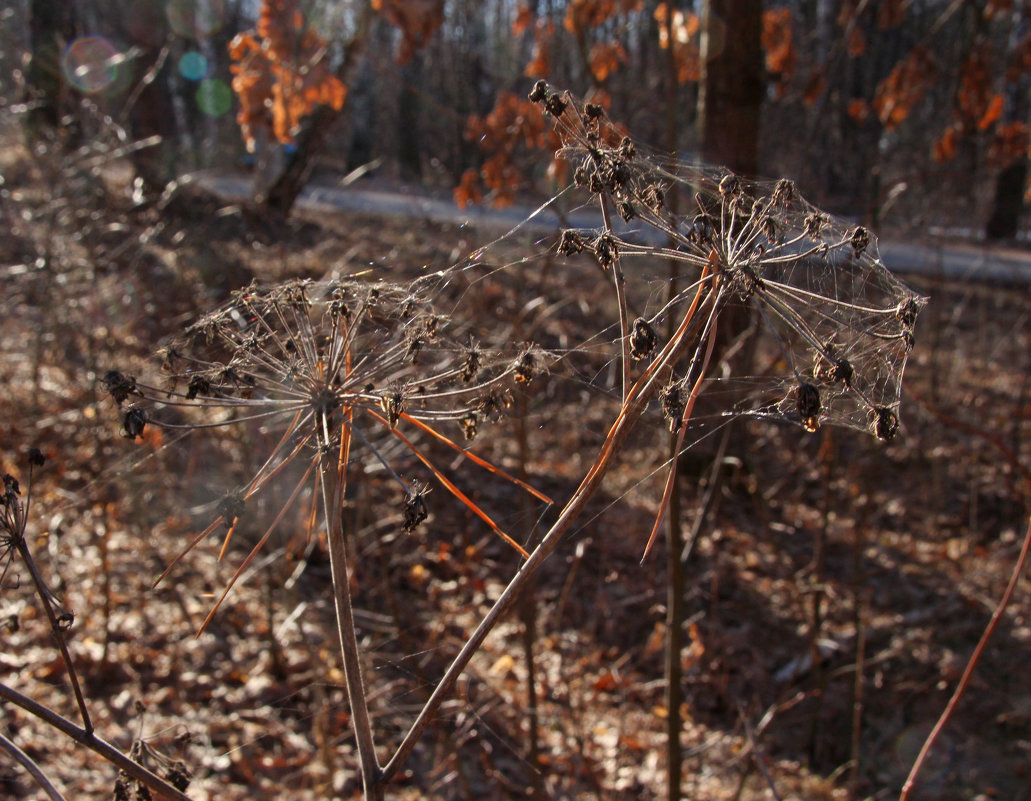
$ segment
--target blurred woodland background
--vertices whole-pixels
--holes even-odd
[[[125,127],[130,139],[162,138],[136,155],[140,175],[157,187],[184,171],[260,162],[268,168],[258,191],[268,206],[288,213],[300,185],[314,172],[342,174],[372,162],[387,176],[445,192],[462,186],[461,198],[504,202],[535,189],[548,191],[547,177],[523,151],[539,144],[543,127],[524,95],[537,77],[600,102],[643,141],[684,158],[726,165],[745,175],[793,178],[814,202],[872,225],[938,229],[968,237],[1014,238],[1026,187],[1031,46],[1031,21],[1022,0],[718,0],[691,2],[639,0],[370,0],[364,2],[221,0],[17,1],[4,10],[1,86],[7,104],[31,98],[34,124],[61,127],[63,136],[88,138],[96,132],[74,110],[84,95]]]

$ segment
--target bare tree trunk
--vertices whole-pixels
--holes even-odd
[[[758,139],[760,112],[763,90],[763,64],[761,46],[761,0],[708,0],[704,7],[702,21],[701,54],[702,64],[698,105],[699,137],[704,158],[710,163],[726,166],[737,173],[754,177],[758,171]]]
[[[265,210],[284,216],[288,216],[297,198],[309,179],[315,160],[322,152],[331,131],[347,107],[346,99],[340,111],[324,105],[318,106],[308,117],[295,141],[296,147],[289,155],[282,171],[269,187],[261,201]],[[373,13],[370,5],[367,1],[362,7],[357,29],[347,45],[344,58],[335,76],[346,86],[351,86],[364,52]]]
[[[30,0],[29,19],[31,55],[26,74],[27,95],[26,99],[30,104],[30,109],[26,116],[26,131],[30,138],[60,130],[62,111],[61,103],[65,85],[60,63],[62,50],[75,36],[75,17],[73,4],[48,0]]]

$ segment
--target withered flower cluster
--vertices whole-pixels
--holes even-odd
[[[411,529],[426,516],[423,485],[399,476],[381,454],[383,439],[400,440],[451,492],[472,505],[411,440],[413,434],[431,437],[500,473],[453,440],[474,438],[483,424],[499,418],[511,404],[511,386],[529,381],[548,367],[546,354],[529,344],[505,351],[488,349],[460,332],[447,316],[437,312],[421,286],[347,279],[320,281],[294,280],[268,287],[253,285],[234,294],[228,303],[189,326],[184,335],[163,350],[164,385],[149,384],[134,376],[112,369],[101,380],[122,411],[124,437],[143,437],[147,426],[196,429],[253,424],[273,434],[277,444],[253,477],[218,503],[218,517],[190,546],[222,524],[231,531],[248,501],[292,461],[308,465],[301,483],[317,477],[327,464],[345,471],[351,448],[364,445],[404,487],[406,496],[405,527]],[[474,504],[472,509],[502,534]],[[300,494],[300,483],[289,501]]]
[[[762,375],[747,380],[748,399],[734,399],[725,413],[786,418],[813,432],[825,421],[871,431],[886,441],[897,433],[901,381],[917,315],[925,302],[891,273],[879,260],[875,238],[867,230],[824,214],[801,198],[791,181],[750,182],[724,170],[674,162],[642,153],[640,147],[609,123],[597,105],[580,104],[539,82],[529,96],[553,116],[564,143],[561,154],[574,164],[574,182],[601,201],[606,223],[600,230],[566,230],[555,246],[560,254],[591,253],[604,270],[621,264],[622,279],[632,285],[643,261],[681,264],[690,284],[679,299],[691,298],[702,280],[711,283],[716,310],[732,304],[749,304],[773,334],[780,357]],[[643,359],[654,349],[656,324],[674,304],[667,304],[649,317],[639,317],[627,333],[632,359]],[[664,405],[679,410],[687,390],[686,377],[663,392]],[[674,212],[673,194],[685,199],[689,213]],[[608,209],[625,221],[620,231],[610,219]],[[729,389],[735,379],[721,379]]]

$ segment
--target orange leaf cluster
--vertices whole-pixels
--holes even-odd
[[[873,102],[878,118],[886,129],[891,130],[904,121],[915,106],[922,98],[936,77],[937,70],[930,54],[924,47],[913,47],[909,55],[897,64],[886,78],[880,82],[876,90]]]
[[[403,37],[399,47],[397,59],[401,63],[407,62],[417,50],[421,48],[443,23],[444,17],[444,0],[372,0],[372,7],[402,32]]]
[[[855,0],[845,0],[841,6],[837,20],[838,24],[846,34],[845,47],[850,57],[857,58],[866,51],[866,37],[858,22],[859,9],[856,4]]]
[[[533,11],[529,5],[525,3],[521,3],[517,9],[516,16],[513,22],[512,29],[513,36],[518,37],[527,31],[533,21],[534,16]]]
[[[956,109],[962,125],[966,128],[976,126],[982,130],[986,129],[995,120],[989,117],[993,100],[991,89],[992,85],[992,68],[990,52],[986,44],[973,49],[961,67]],[[1002,111],[1001,103],[998,107],[998,114]]]
[[[292,142],[302,119],[321,103],[340,110],[346,97],[346,87],[333,73],[326,62],[327,44],[313,31],[305,27],[298,0],[264,0],[256,30],[239,34],[229,43],[233,89],[241,103],[237,121],[248,149],[254,151],[258,130],[268,130],[281,143]]]
[[[904,21],[906,10],[908,5],[907,0],[883,0],[878,8],[877,23],[879,28],[883,30],[898,27]]]
[[[530,61],[525,68],[524,75],[533,78],[546,78],[550,75],[551,65],[551,44],[554,32],[554,24],[549,20],[537,20],[534,32],[534,44]]]
[[[526,178],[516,164],[517,155],[521,148],[532,149],[548,148],[553,150],[560,146],[556,134],[548,124],[539,105],[510,92],[504,92],[499,95],[494,107],[485,117],[473,116],[468,119],[465,135],[468,140],[477,143],[482,152],[489,154],[477,177],[475,171],[467,171],[455,191],[455,200],[462,208],[470,202],[478,202],[483,199],[476,177],[491,194],[493,204],[497,206],[511,205],[515,198],[515,194],[526,182]]]
[[[763,12],[762,23],[761,43],[765,53],[765,62],[767,70],[774,79],[776,97],[782,97],[788,82],[794,73],[797,59],[797,54],[793,40],[792,12],[787,7],[770,8]]]
[[[954,159],[958,151],[958,144],[960,137],[960,130],[955,124],[948,127],[943,135],[933,144],[932,154],[935,161],[941,163]]]
[[[1028,154],[1031,141],[1028,126],[1022,122],[1013,122],[1000,125],[995,130],[993,140],[989,148],[988,158],[991,163],[996,166],[1005,166]]]
[[[619,42],[613,41],[612,42],[598,43],[592,46],[589,57],[589,65],[595,81],[599,84],[603,84],[611,74],[619,68],[620,64],[625,62],[627,57],[626,51]]]
[[[601,25],[619,13],[627,13],[640,10],[642,6],[642,0],[570,0],[567,7],[564,23],[566,30],[575,35],[580,35],[587,29]]]
[[[701,71],[700,44],[700,20],[695,14],[677,9],[671,10],[666,2],[660,2],[655,9],[654,18],[659,24],[659,43],[662,50],[673,48],[673,54],[677,72],[677,78],[680,83],[699,80]]]

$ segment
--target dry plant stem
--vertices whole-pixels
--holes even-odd
[[[26,770],[52,801],[67,801],[53,785],[39,766],[21,749],[13,742],[0,732],[0,749],[10,754],[12,758]]]
[[[677,332],[652,364],[630,389],[594,463],[554,523],[460,650],[430,696],[395,753],[382,770],[383,781],[388,781],[397,773],[413,749],[419,738],[488,634],[512,605],[540,566],[554,550],[601,484],[603,477],[626,437],[658,389],[666,368],[672,365],[688,346],[687,333],[709,285],[705,280],[707,273],[703,273],[697,294]]]
[[[971,679],[974,671],[981,658],[1011,599],[1024,568],[1031,548],[1031,517],[1028,526],[1019,555],[1008,584],[966,667],[948,704],[923,745],[903,786],[900,796],[900,801],[908,801],[920,771],[938,737],[951,718]]]
[[[680,709],[683,700],[682,679],[682,655],[684,643],[683,621],[685,617],[683,547],[681,496],[679,492],[674,492],[668,504],[667,544],[667,595],[665,671],[666,677],[665,699],[667,711],[666,727],[667,745],[667,801],[679,801],[681,796],[682,754],[680,735],[682,724]],[[674,463],[677,458],[676,438],[671,435],[670,453]]]
[[[51,630],[59,648],[72,688],[73,694],[83,722],[84,730],[88,733],[92,733],[93,725],[64,636],[54,612],[49,591],[44,583],[32,556],[23,537],[18,541],[17,546],[18,553],[28,569],[32,578],[38,596],[46,612]]]
[[[621,268],[621,262],[618,252],[611,266],[616,294],[619,317],[621,352],[621,374],[622,380],[621,397],[626,400],[630,385],[629,327],[624,284],[624,280]],[[604,228],[607,234],[614,237],[611,221],[611,215],[608,204],[608,197],[604,194],[600,194],[600,204]]]
[[[341,650],[352,723],[361,766],[365,800],[382,799],[383,793],[380,768],[376,757],[368,706],[361,671],[359,652],[349,586],[349,568],[342,528],[341,510],[344,482],[343,464],[330,464],[330,457],[324,455],[320,475],[329,549],[338,638]],[[346,454],[349,443],[349,425],[343,425],[342,430],[341,454]],[[346,465],[346,455],[342,461]]]
[[[81,745],[93,751],[119,769],[161,796],[176,801],[191,801],[190,797],[180,791],[149,770],[135,762],[110,744],[53,711],[0,682],[0,697],[32,714]]]

